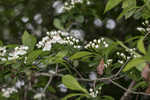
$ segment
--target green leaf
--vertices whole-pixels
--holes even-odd
[[[144,63],[142,63],[138,64],[136,68],[137,68],[141,73],[146,65],[145,61]]]
[[[36,50],[31,52],[30,52],[27,57],[27,62],[28,64],[31,63],[37,59],[42,52],[42,50]]]
[[[56,18],[55,17],[53,24],[55,27],[61,30],[64,30],[64,28],[62,24],[61,20],[60,20]]]
[[[107,4],[106,5],[104,13],[105,12],[106,12],[110,10],[116,6],[120,3],[121,3],[122,0],[108,0]]]
[[[72,97],[84,95],[86,94],[76,93],[72,93],[70,94],[69,94],[62,99],[60,100],[67,100]]]
[[[62,77],[62,83],[68,88],[72,90],[76,90],[81,91],[87,94],[88,94],[88,91],[82,87],[80,85],[78,82],[73,76],[69,75],[66,75]]]
[[[138,83],[132,88],[135,89],[136,89],[140,87],[144,88],[145,87],[149,84],[146,83],[146,81],[142,81]]]
[[[117,20],[120,20],[124,15],[126,19],[132,16],[135,12],[137,8],[124,8],[122,12],[118,17]]]
[[[140,57],[141,58],[135,58],[130,61],[125,67],[123,70],[124,72],[129,70],[134,67],[136,67],[140,64],[145,62],[146,60],[144,58]]]
[[[137,47],[141,53],[146,54],[146,52],[143,41],[144,39],[144,37],[142,37],[138,40],[137,45]]]
[[[30,47],[29,48],[29,50],[33,50],[37,41],[35,37],[31,35],[26,31],[25,31],[22,37],[22,41],[23,45]]]
[[[122,6],[122,8],[132,8],[136,6],[136,0],[124,0]]]
[[[103,96],[104,99],[101,100],[115,100],[113,97],[109,96]]]
[[[86,51],[80,51],[82,52],[78,52],[71,56],[70,58],[71,60],[76,59],[78,59],[85,56],[92,55],[93,53]]]
[[[63,50],[59,52],[58,52],[56,56],[55,55],[56,60],[59,60],[57,59],[62,60],[62,58],[68,54],[68,51],[64,50],[66,51]]]
[[[78,16],[78,18],[77,16],[75,20],[80,23],[83,23],[84,21],[84,16]]]

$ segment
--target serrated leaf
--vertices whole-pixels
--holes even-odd
[[[146,54],[146,52],[143,41],[144,39],[144,37],[142,37],[138,40],[137,45],[137,47],[140,52],[144,54]]]
[[[29,50],[33,50],[37,41],[35,37],[31,35],[26,31],[25,31],[22,37],[22,41],[23,45],[30,47],[29,48]]]
[[[61,22],[61,20],[60,20],[56,18],[57,19],[54,19],[53,25],[57,28],[61,30],[64,30],[64,28]]]
[[[92,55],[92,53],[87,51],[80,51],[82,52],[78,52],[71,56],[70,58],[71,60],[76,59],[78,59],[85,56]]]
[[[141,58],[135,58],[130,61],[125,67],[123,70],[125,72],[129,70],[134,67],[136,67],[140,64],[145,62],[146,60],[144,58],[140,57]]]
[[[116,6],[120,3],[121,3],[122,0],[108,0],[107,4],[106,5],[104,13],[105,12],[106,12],[110,10]]]
[[[68,88],[72,90],[83,91],[81,92],[88,93],[88,91],[82,87],[80,85],[78,82],[73,76],[69,75],[66,75],[62,77],[62,83]]]
[[[37,59],[42,52],[42,50],[36,50],[31,52],[30,52],[27,57],[27,62],[28,64],[31,63]]]

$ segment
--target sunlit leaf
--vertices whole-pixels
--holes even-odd
[[[25,31],[22,37],[22,41],[23,45],[28,46],[30,50],[33,50],[35,45],[37,41],[35,37],[31,35],[26,31]]]
[[[141,53],[146,54],[146,52],[143,41],[144,39],[144,37],[141,37],[137,44],[137,47]]]
[[[136,67],[140,64],[145,62],[146,60],[144,58],[140,57],[141,58],[135,58],[130,61],[125,67],[123,70],[124,72],[129,70],[134,67]]]
[[[116,6],[120,3],[121,3],[122,0],[108,0],[107,4],[106,5],[104,13],[105,12],[106,12],[110,10]]]
[[[70,58],[71,60],[76,59],[78,59],[85,56],[92,55],[92,53],[87,51],[80,51],[82,52],[78,52],[71,56]]]
[[[78,82],[73,76],[69,75],[66,75],[62,77],[62,83],[68,88],[72,90],[83,91],[81,92],[88,93],[88,91],[82,87],[80,85]]]

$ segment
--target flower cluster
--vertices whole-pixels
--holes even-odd
[[[132,49],[127,50],[125,51],[129,53],[127,54],[126,54],[122,52],[118,52],[116,53],[118,57],[119,55],[120,60],[118,60],[118,63],[122,64],[127,60],[131,58],[134,58],[139,57],[133,53],[136,49],[137,48],[134,48]]]
[[[137,30],[141,32],[146,32],[144,33],[150,32],[150,24],[148,20],[147,20],[141,24],[145,27],[147,28],[139,27],[137,27]]]
[[[27,52],[27,50],[30,48],[27,46],[22,45],[20,46],[15,47],[14,51],[13,51],[8,54],[8,60],[14,60],[20,57],[21,56],[25,55]]]
[[[64,4],[64,9],[66,10],[70,10],[75,7],[76,4],[83,4],[84,2],[84,0],[68,0],[70,1],[66,1]],[[92,3],[88,0],[86,0],[86,4],[89,5]]]
[[[68,1],[64,3],[64,8],[65,10],[69,10],[75,7],[75,4],[79,3],[83,3],[83,0],[70,0],[70,2],[68,2]]]
[[[3,89],[1,90],[3,94],[1,95],[7,98],[9,98],[12,93],[17,93],[19,91],[14,87],[10,88]]]
[[[2,93],[3,96],[7,98],[9,98],[10,97],[12,93],[17,93],[18,92],[18,88],[19,90],[23,85],[24,87],[24,81],[17,81],[14,87],[9,88],[5,88],[1,89]]]
[[[80,42],[79,39],[73,38],[72,36],[68,36],[69,34],[69,33],[61,31],[50,31],[52,32],[47,32],[47,36],[43,37],[41,42],[40,40],[39,43],[37,45],[38,48],[43,48],[43,51],[50,51],[52,47],[52,44],[58,43],[61,44],[67,44],[71,45],[75,48],[81,48],[81,46],[77,44]]]
[[[6,47],[0,47],[0,60],[2,61],[6,61],[6,58],[4,57],[6,54]]]
[[[95,90],[91,88],[89,89],[90,95],[90,96],[94,98],[97,97],[97,96],[99,92],[100,90],[101,92],[101,88],[101,87],[97,89],[99,90],[93,91]]]
[[[85,48],[96,48],[103,47],[107,48],[109,45],[104,39],[103,37],[99,39],[94,39],[94,40],[89,42],[89,43],[85,45]]]
[[[74,48],[77,48],[79,49],[83,46],[79,45],[80,40],[75,38],[71,36],[66,36],[68,37],[64,38],[66,44],[72,45]]]
[[[106,68],[111,64],[113,60],[112,59],[108,59],[104,65]]]
[[[56,43],[63,44],[66,42],[62,39],[61,35],[63,35],[63,36],[69,33],[65,32],[59,31],[50,31],[52,32],[47,32],[47,36],[43,37],[41,42],[40,40],[39,43],[37,45],[38,48],[43,48],[43,51],[50,51],[52,47],[52,44]]]

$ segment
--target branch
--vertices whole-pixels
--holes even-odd
[[[122,86],[116,82],[110,79],[109,80],[110,82],[120,88],[125,91],[128,91],[130,93],[139,95],[143,95],[150,96],[150,94],[149,94],[142,92],[137,92],[130,89],[128,89]]]
[[[129,96],[130,92],[128,91],[131,90],[133,86],[134,86],[136,82],[133,80],[129,86],[127,90],[121,98],[120,100],[127,100]]]

